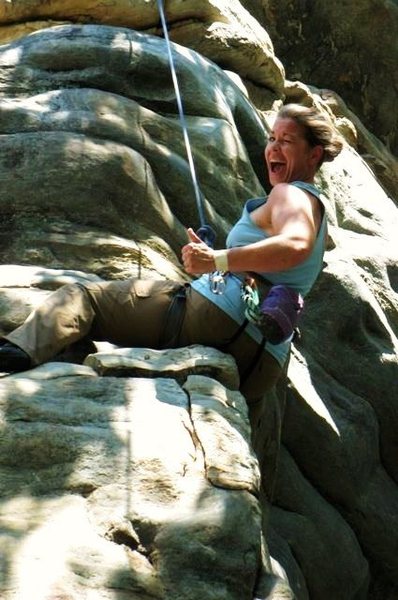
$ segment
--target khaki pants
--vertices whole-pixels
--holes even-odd
[[[181,284],[167,281],[131,279],[132,280],[66,285],[51,294],[43,304],[32,312],[24,324],[5,337],[28,353],[36,366],[52,358],[70,344],[88,336],[97,341],[105,340],[120,346],[159,348],[160,340],[170,302]],[[190,287],[187,287],[186,308],[178,342],[179,346],[202,344],[220,348],[234,357],[241,377],[253,363],[258,347],[257,343],[244,332],[233,343],[228,342],[239,327],[229,316]],[[242,382],[241,389],[251,407],[251,420],[257,420],[261,415],[263,394],[275,385],[281,373],[281,367],[269,353],[263,351],[248,378]]]

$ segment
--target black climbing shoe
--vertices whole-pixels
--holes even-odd
[[[31,360],[27,353],[20,348],[9,342],[7,342],[0,346],[0,372],[6,372],[8,373],[24,371],[32,367]]]

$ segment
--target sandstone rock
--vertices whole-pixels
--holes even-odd
[[[336,127],[351,147],[355,148],[366,161],[367,165],[373,170],[379,182],[384,188],[387,193],[396,198],[398,191],[398,161],[381,141],[365,127],[361,121],[348,107],[342,98],[332,90],[326,89],[319,89],[312,85],[307,85],[297,81],[285,81],[285,88],[286,101],[295,102],[309,106],[314,105],[324,108],[334,120]]]
[[[282,93],[284,80],[284,68],[274,53],[272,42],[265,29],[261,27],[255,18],[243,8],[242,3],[235,0],[227,2],[223,0],[212,0],[204,3],[192,2],[193,8],[190,12],[190,20],[185,23],[181,18],[181,8],[176,5],[175,18],[172,12],[169,21],[171,25],[171,38],[175,41],[194,49],[223,67],[236,72],[244,79],[272,90],[276,97]],[[176,26],[172,27],[176,19]]]
[[[272,509],[272,519],[273,525],[289,543],[292,553],[299,564],[308,588],[308,596],[301,590],[294,590],[299,598],[343,597],[348,598],[363,597],[367,587],[369,574],[367,561],[364,557],[360,546],[353,532],[339,513],[318,494],[311,484],[298,470],[286,451],[282,451],[280,458],[282,467],[281,476],[278,481],[275,498],[276,507]],[[333,560],[326,559],[334,546]]]
[[[97,377],[97,374],[94,370],[87,366],[70,363],[53,361],[28,370],[22,373],[16,373],[7,375],[7,383],[11,380],[18,380],[17,386],[21,380],[26,380],[24,386],[25,384],[28,388],[31,380],[43,382],[47,380],[54,379],[61,377],[67,377],[83,375],[88,376]],[[32,389],[35,389],[35,385],[32,383]]]
[[[396,198],[398,187],[398,160],[379,139],[366,128],[358,117],[347,106],[341,97],[333,91],[325,89],[321,90],[312,90],[317,92],[320,96],[332,110],[338,119],[349,126],[351,131],[354,126],[355,136],[355,142],[350,145],[356,147],[367,163],[371,167],[379,181],[393,198]]]
[[[81,252],[74,264],[85,270],[100,270],[100,255],[94,260],[80,251],[86,241],[107,256],[120,244],[120,238],[131,238],[130,246],[123,240],[125,258],[146,257],[140,253],[140,243],[155,237],[155,250],[161,249],[160,237],[176,251],[187,238],[183,224],[199,225],[180,124],[170,113],[175,111],[174,94],[162,40],[126,30],[115,30],[105,27],[87,26],[83,27],[58,27],[24,38],[16,45],[4,46],[0,58],[7,81],[8,99],[3,101],[0,129],[4,135],[2,149],[4,157],[2,174],[5,184],[0,193],[4,247],[6,262],[14,262],[13,257],[22,251],[16,238],[23,230],[24,261],[35,264],[40,260],[51,266],[64,266],[67,254]],[[179,69],[184,71],[188,85],[184,94],[185,110],[194,114],[188,121],[193,144],[204,149],[195,152],[195,161],[211,218],[217,222],[216,230],[222,237],[238,214],[241,198],[261,193],[261,188],[247,156],[251,156],[254,167],[260,177],[264,178],[261,152],[265,138],[264,128],[245,97],[231,80],[212,64],[197,56],[192,61],[181,48],[176,57]],[[162,75],[163,90],[150,83],[153,70]],[[224,167],[215,169],[222,148]],[[200,72],[206,72],[207,86],[203,86]],[[13,206],[11,214],[7,208],[11,197]],[[229,174],[234,163],[234,178]],[[104,236],[109,238],[107,244],[102,243]],[[168,112],[163,117],[155,111]],[[224,195],[217,193],[223,185]],[[27,85],[30,97],[25,99]],[[16,48],[22,43],[21,54]],[[118,45],[113,46],[114,35]],[[131,56],[132,46],[136,54]]]
[[[172,379],[94,377],[88,368],[76,378],[77,371],[43,373],[43,367],[0,380],[0,401],[2,422],[0,480],[1,498],[0,519],[4,570],[1,577],[1,598],[43,598],[59,594],[74,598],[110,598],[114,587],[126,598],[178,598],[250,599],[260,561],[261,523],[259,502],[251,492],[258,483],[257,464],[251,450],[245,403],[238,392],[230,392],[220,384],[203,376],[189,377],[185,391]],[[211,423],[202,419],[210,409],[213,416]],[[214,477],[214,472],[221,469],[223,477]],[[38,580],[32,597],[32,582]],[[223,446],[214,443],[215,436]]]
[[[213,485],[230,489],[246,489],[255,495],[259,495],[260,479],[258,464],[250,446],[250,430],[247,419],[247,408],[243,398],[240,393],[228,391],[216,382],[210,385],[208,380],[196,375],[189,378],[183,389],[189,394],[191,416],[196,436],[203,450],[206,474]]]
[[[170,377],[183,383],[191,373],[206,375],[217,379],[230,389],[235,390],[239,388],[239,378],[233,358],[215,349],[202,349],[199,345],[169,350],[155,350],[148,348],[120,348],[88,355],[84,363],[103,376],[121,376]]]
[[[276,53],[285,66],[288,78],[307,81],[320,88],[328,87],[338,93],[372,133],[376,135],[396,157],[398,147],[398,126],[396,102],[397,71],[395,67],[398,56],[397,38],[398,32],[398,7],[396,2],[386,2],[382,0],[365,0],[361,2],[337,0],[329,3],[295,2],[288,0],[269,0],[262,2],[263,14],[258,16],[260,23],[266,27],[275,46]],[[253,0],[243,0],[245,6]]]
[[[335,163],[322,166],[318,181],[328,198],[326,205],[330,228],[324,274],[308,300],[289,369],[289,391],[284,414],[283,395],[270,394],[259,430],[255,434],[259,465],[253,457],[244,403],[223,367],[228,361],[202,350],[198,375],[190,375],[183,389],[169,363],[138,362],[139,377],[100,377],[87,366],[52,363],[21,375],[2,378],[0,509],[5,555],[2,585],[6,600],[29,597],[23,573],[41,572],[38,600],[47,600],[49,595],[110,600],[116,587],[119,598],[251,599],[260,563],[260,525],[266,523],[271,554],[263,547],[264,585],[256,589],[270,600],[322,598],[363,599],[371,572],[371,589],[384,599],[396,595],[397,436],[396,393],[398,318],[396,232],[397,220],[394,163],[387,148],[374,139],[337,96],[309,83],[286,82],[268,37],[236,3],[168,2],[172,38],[184,41],[198,31],[196,42],[232,75],[189,49],[174,45],[194,156],[208,216],[218,233],[218,246],[248,197],[262,195],[267,184],[261,159],[269,121],[285,96],[321,106],[359,152],[365,153],[380,182],[352,148],[347,147]],[[0,48],[0,176],[0,251],[3,264],[24,267],[0,270],[0,327],[4,332],[18,325],[39,300],[65,281],[136,276],[185,279],[178,260],[186,226],[199,224],[163,39],[125,29],[129,25],[160,34],[154,1],[128,4],[33,2],[0,4],[0,16],[9,36],[13,27],[38,27],[48,19],[115,23],[125,28],[77,24],[42,30]],[[94,362],[98,371],[108,362],[99,347]],[[65,531],[65,522],[76,523],[76,532]],[[183,379],[195,368],[190,358]],[[121,355],[123,351],[108,347],[107,354]],[[255,17],[260,20],[263,6],[256,5]],[[270,500],[274,503],[270,520],[267,513]],[[293,43],[301,40],[299,26]]]
[[[238,73],[241,77],[272,90],[276,96],[283,91],[284,71],[283,66],[274,53],[271,40],[266,31],[238,0],[207,0],[199,2],[191,0],[182,4],[176,0],[168,1],[165,11],[171,39],[195,50],[217,63]],[[106,25],[122,26],[161,35],[159,10],[157,3],[144,0],[135,1],[133,5],[125,0],[117,0],[110,6],[106,6],[97,0],[70,1],[50,0],[43,5],[39,0],[33,0],[27,5],[0,5],[0,24],[13,23],[3,28],[2,42],[10,41],[35,30],[68,21],[81,23],[94,22]]]

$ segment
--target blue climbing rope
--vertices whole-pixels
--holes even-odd
[[[190,170],[192,182],[194,190],[200,226],[196,234],[207,244],[213,248],[215,238],[215,234],[212,228],[206,222],[204,210],[204,197],[200,189],[197,178],[195,168],[188,132],[183,106],[182,99],[179,86],[171,46],[164,9],[163,0],[158,0],[158,7],[164,38],[166,42],[167,51],[172,79],[174,87],[181,126],[183,133],[188,162]]]

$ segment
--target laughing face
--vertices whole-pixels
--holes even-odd
[[[268,170],[269,178],[272,187],[278,183],[286,183],[298,180],[308,182],[312,182],[323,150],[321,146],[311,146],[306,139],[303,127],[294,120],[289,118],[277,118],[271,131],[265,151],[265,158]]]

